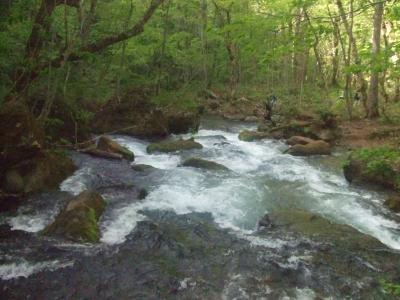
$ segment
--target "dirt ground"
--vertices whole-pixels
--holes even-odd
[[[388,145],[393,146],[400,147],[400,125],[383,124],[377,120],[357,120],[355,121],[346,121],[341,123],[340,126],[343,135],[338,145],[353,149],[365,147],[376,147],[384,145]]]

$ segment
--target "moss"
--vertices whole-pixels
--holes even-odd
[[[180,139],[181,140],[171,141],[162,141],[164,142],[150,144],[147,148],[147,152],[149,153],[160,152],[174,152],[184,150],[201,149],[203,146],[199,143],[195,142],[194,139],[190,139],[186,140]]]

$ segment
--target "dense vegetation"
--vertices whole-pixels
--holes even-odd
[[[182,105],[192,107],[197,105],[197,99],[207,90],[216,91],[227,99],[239,99],[243,96],[251,100],[264,100],[268,94],[277,94],[281,100],[283,110],[291,113],[311,107],[315,110],[331,110],[347,118],[360,116],[393,118],[400,105],[400,78],[398,61],[400,4],[396,1],[324,0],[279,0],[273,1],[251,0],[191,0],[113,1],[43,0],[39,1],[9,0],[1,3],[0,62],[0,101],[24,101],[36,116],[56,127],[62,120],[53,113],[56,107],[63,107],[63,113],[72,115],[77,122],[89,121],[94,107],[112,97],[119,97],[133,88],[145,89],[151,93],[153,101],[166,106]]]

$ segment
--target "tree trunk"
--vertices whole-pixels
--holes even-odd
[[[378,108],[379,100],[379,70],[376,69],[376,66],[372,66],[368,99],[367,112],[367,117],[370,119],[379,117],[379,106]],[[375,4],[374,21],[374,26],[372,42],[372,52],[373,62],[377,63],[376,62],[380,53],[381,31],[384,7],[384,2],[379,2]]]
[[[335,87],[338,86],[338,81],[337,76],[338,78],[339,64],[339,35],[340,31],[338,23],[335,19],[332,19],[332,23],[334,31],[333,32],[333,48],[332,65],[331,86]]]
[[[361,66],[361,61],[359,56],[357,44],[353,34],[353,30],[347,18],[347,15],[343,7],[343,4],[341,0],[335,0],[338,7],[341,18],[346,30],[349,37],[349,41],[352,45],[352,51],[354,59],[354,63],[358,66]],[[367,112],[367,101],[368,97],[367,90],[367,84],[361,71],[358,70],[356,74],[359,86],[359,91],[361,96],[361,100],[363,104],[366,114]],[[350,0],[350,13],[351,23],[353,23],[353,0]]]
[[[208,51],[207,30],[208,25],[207,6],[207,1],[205,0],[201,0],[201,22],[200,35],[202,46],[203,66],[203,87],[204,89],[208,89],[210,84],[209,79],[208,69],[207,58]]]

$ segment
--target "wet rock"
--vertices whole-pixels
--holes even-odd
[[[288,149],[287,153],[292,155],[295,156],[302,156],[323,155],[330,155],[331,153],[331,148],[329,144],[321,140],[317,141],[314,141],[309,143],[305,145],[297,144]]]
[[[258,221],[258,228],[264,227],[265,228],[269,228],[273,226],[273,224],[268,214],[267,214],[263,216],[263,218]]]
[[[47,226],[42,232],[43,234],[53,236],[60,237],[78,242],[92,242],[90,243],[98,242],[100,235],[98,225],[99,218],[100,218],[104,211],[106,204],[102,197],[97,193],[93,191],[84,191],[76,197],[72,199],[64,209],[59,213],[54,222]]]
[[[306,137],[300,136],[293,136],[287,140],[286,143],[287,144],[291,146],[293,146],[297,144],[304,145],[308,144],[315,141],[315,140]]]
[[[138,199],[142,200],[146,198],[148,194],[148,191],[145,189],[143,188],[139,190]]]
[[[103,151],[117,154],[122,155],[122,157],[129,161],[134,161],[134,153],[127,148],[122,146],[116,142],[114,141],[109,137],[105,136],[101,136],[98,140],[97,145],[97,149]]]
[[[182,139],[173,141],[162,141],[164,142],[150,144],[147,148],[147,152],[151,154],[151,153],[158,152],[166,152],[164,153],[186,150],[198,149],[202,149],[204,147],[199,143],[197,143],[193,138],[186,140]]]
[[[249,142],[259,140],[265,139],[270,137],[270,134],[266,132],[260,132],[256,131],[244,130],[239,134],[239,138],[240,140]]]
[[[212,161],[205,160],[200,158],[197,158],[193,157],[195,158],[190,158],[184,161],[182,165],[183,166],[198,168],[211,170],[220,171],[229,171],[229,169],[223,165]]]
[[[132,165],[132,169],[138,172],[150,172],[156,170],[156,168],[150,165],[142,164],[138,164],[136,165]]]
[[[6,171],[2,185],[4,190],[11,193],[25,193],[25,194],[44,191],[48,191],[58,187],[61,182],[75,171],[75,167],[72,161],[65,155],[52,152],[42,152],[41,155],[34,158],[22,161]]]
[[[387,199],[386,200],[384,204],[390,209],[395,212],[397,213],[400,212],[400,195],[395,195],[397,196],[392,196]]]

